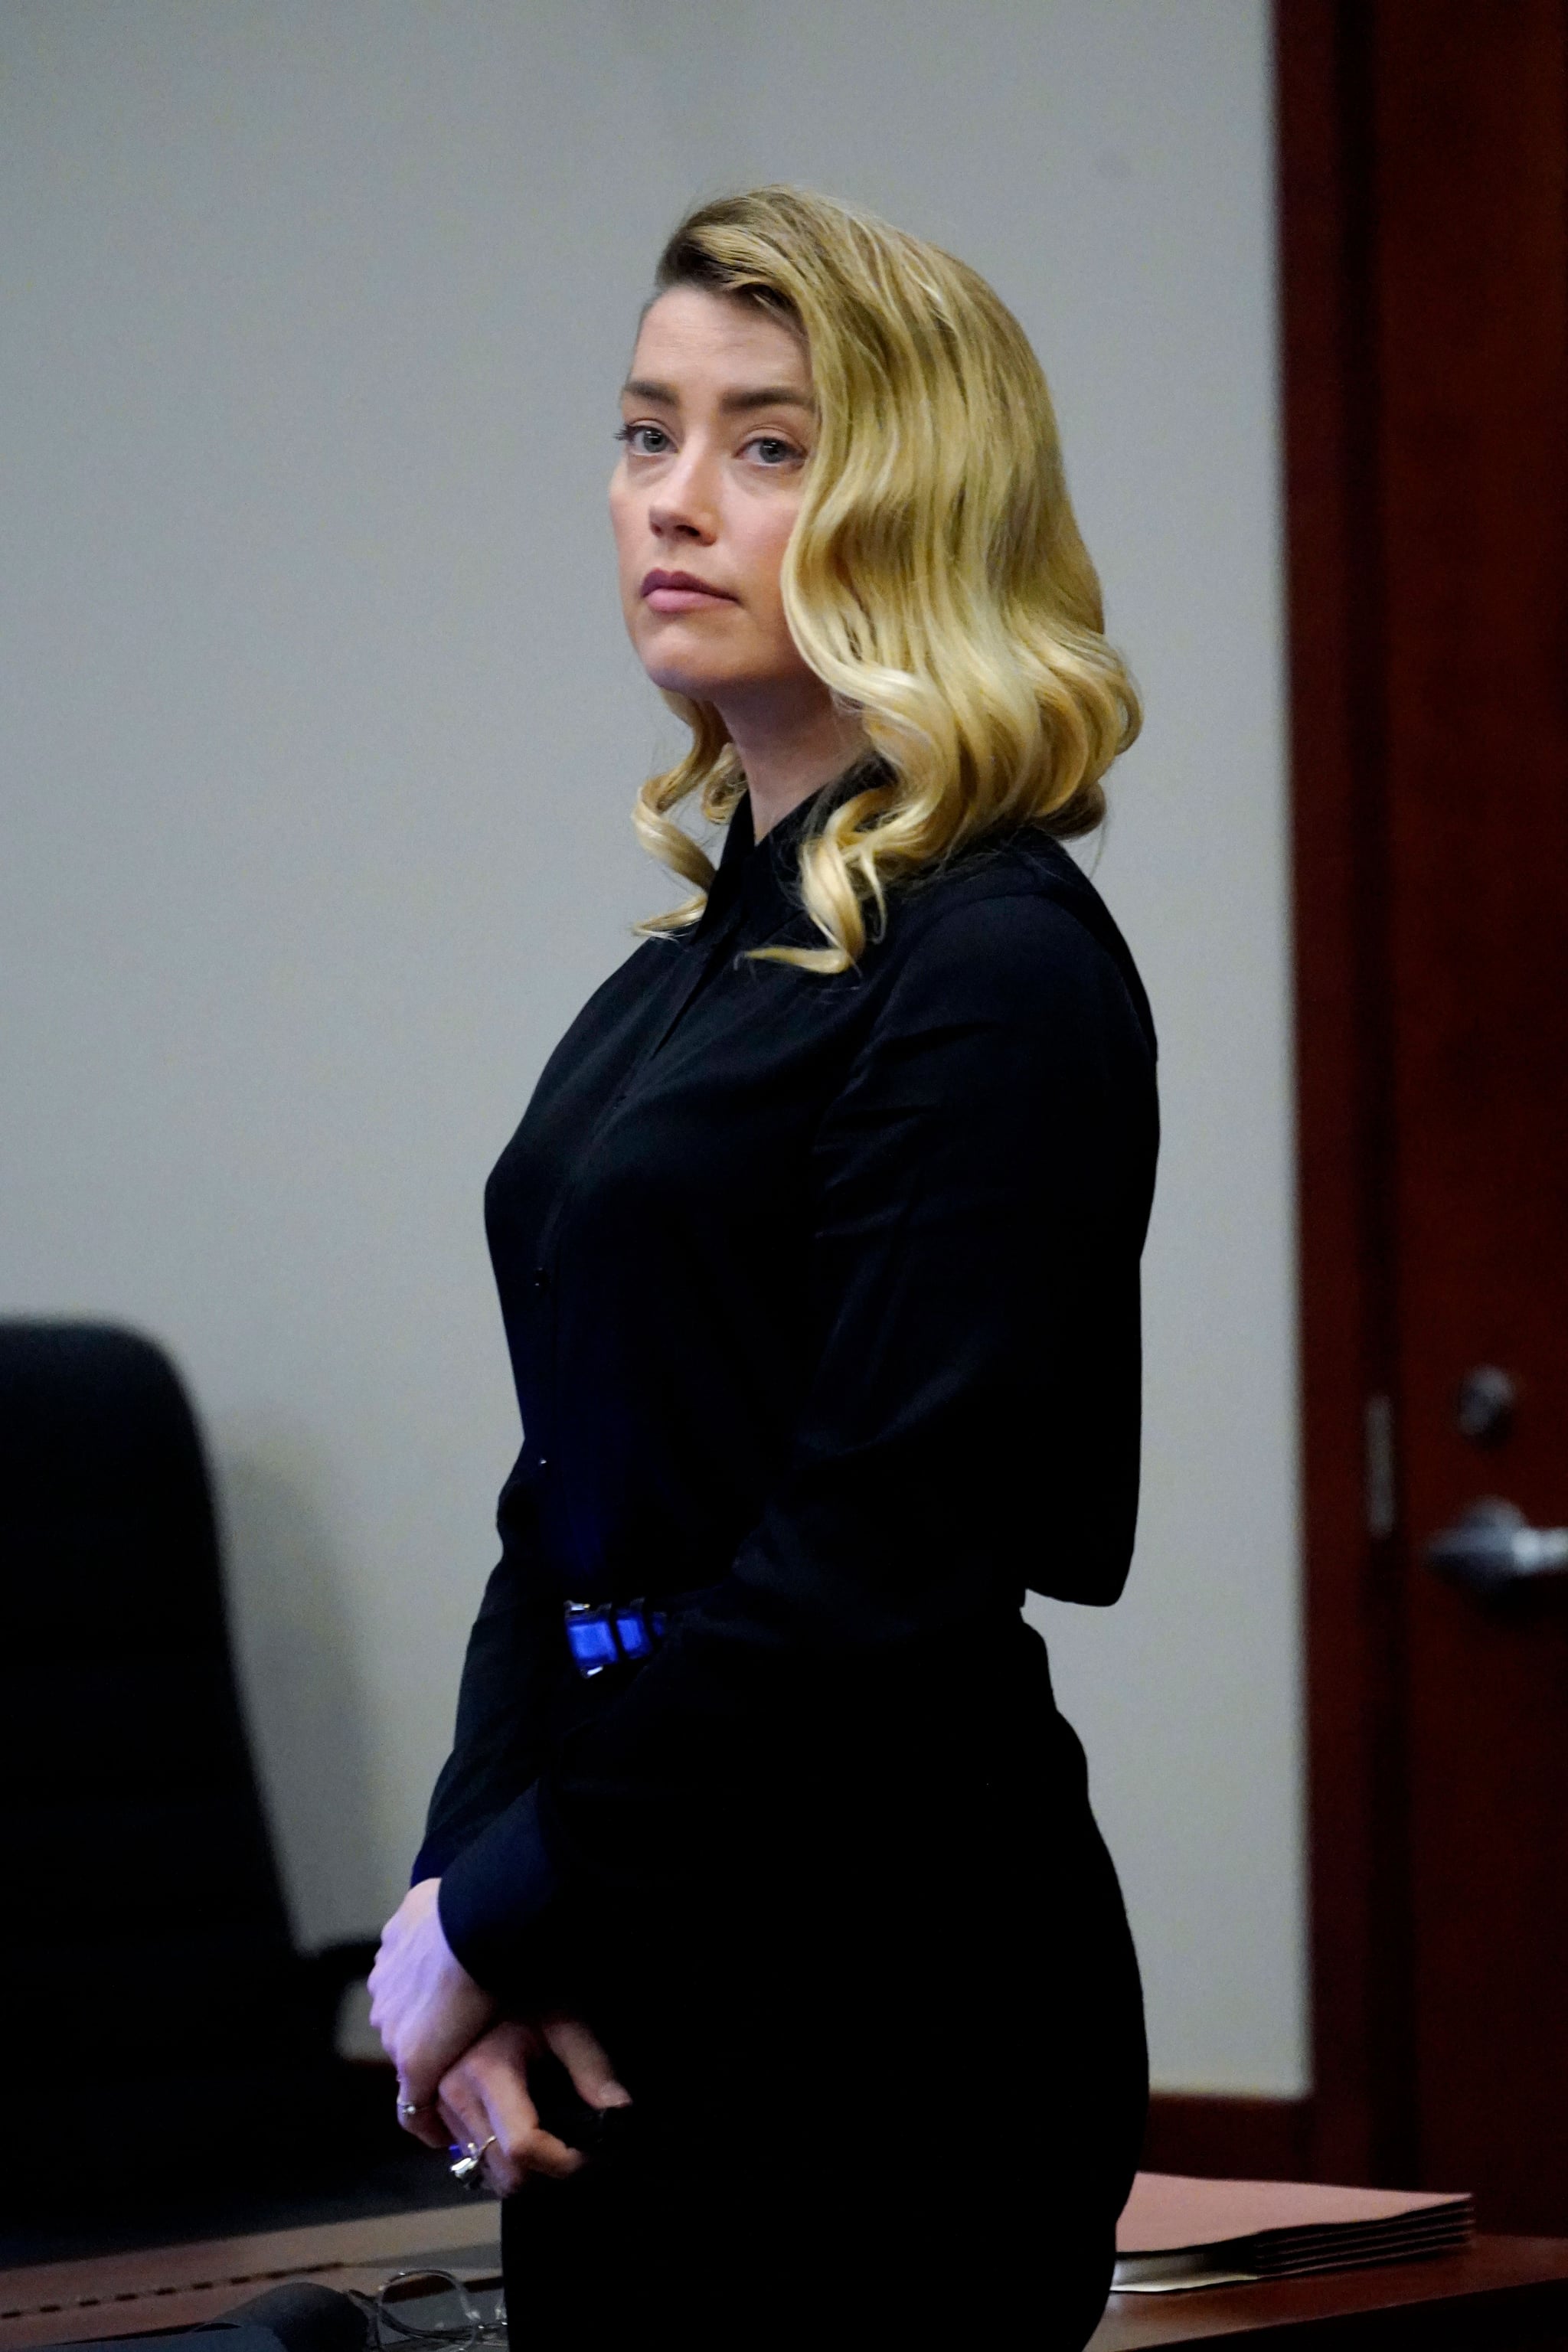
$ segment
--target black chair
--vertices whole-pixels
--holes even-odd
[[[7,1886],[0,1939],[0,2048],[5,2107],[0,2128],[0,2206],[12,2261],[16,2224],[97,2220],[188,2235],[242,2221],[249,2207],[344,2190],[416,2154],[395,2123],[391,2072],[342,2062],[332,2042],[342,1991],[369,1969],[374,1945],[355,1941],[307,1957],[294,1950],[236,1693],[208,1482],[193,1413],[172,1362],[147,1339],[103,1324],[0,1321],[0,1844]]]

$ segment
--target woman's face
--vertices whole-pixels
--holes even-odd
[[[826,693],[793,644],[781,601],[779,570],[799,505],[815,426],[805,343],[790,326],[742,300],[682,286],[658,297],[645,316],[622,396],[622,453],[609,488],[624,614],[634,646],[656,685],[740,715]]]

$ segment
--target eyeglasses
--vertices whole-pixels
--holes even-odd
[[[374,2352],[407,2352],[414,2347],[442,2347],[442,2352],[468,2352],[468,2347],[507,2343],[505,2295],[499,2282],[478,2282],[470,2288],[447,2271],[425,2269],[399,2273],[389,2278],[374,2298],[356,2293],[353,2298],[366,2314]]]

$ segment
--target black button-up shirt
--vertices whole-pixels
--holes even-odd
[[[833,977],[747,958],[762,943],[819,945],[794,888],[799,840],[833,786],[754,842],[742,800],[700,923],[684,936],[645,942],[594,995],[554,1053],[487,1190],[487,1221],[526,1439],[499,1509],[503,1547],[468,1647],[454,1752],[438,1782],[416,1874],[444,1874],[441,1915],[453,1948],[482,1983],[516,1985],[580,1898],[628,1885],[675,1885],[714,1866],[721,1832],[797,1769],[803,1728],[893,1689],[904,1661],[932,1656],[1035,1591],[1094,1604],[1118,1597],[1131,1556],[1136,1505],[1140,1382],[1138,1262],[1150,1207],[1157,1134],[1151,1015],[1129,953],[1098,896],[1062,848],[1034,827],[989,842],[890,894],[888,924],[856,968]],[[563,1634],[563,1601],[696,1592],[656,1656],[609,1676],[585,1717]]]

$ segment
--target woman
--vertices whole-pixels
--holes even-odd
[[[456,1731],[408,1896],[386,1929],[372,1993],[411,2130],[474,2147],[501,2194],[509,2310],[529,2342],[626,2341],[656,2321],[733,2345],[961,2326],[1038,2345],[1081,2345],[1099,2314],[1143,2121],[1146,2079],[1138,1978],[1115,1878],[1089,1812],[1081,1749],[1054,1707],[1044,1646],[1020,1616],[1025,1589],[1104,1605],[1124,1582],[1135,1519],[1139,1401],[1138,1267],[1156,1151],[1152,1028],[1125,944],[1058,842],[1100,819],[1100,778],[1138,722],[1067,497],[1046,383],[1016,322],[975,274],[938,250],[808,194],[773,187],[701,207],[671,238],[637,339],[610,499],[627,627],[646,668],[691,728],[687,758],[641,792],[640,833],[695,889],[595,995],[553,1055],[487,1192],[488,1226],[527,1434],[499,1509],[503,1549],[469,1643]],[[717,871],[671,815],[689,796],[729,829]]]

